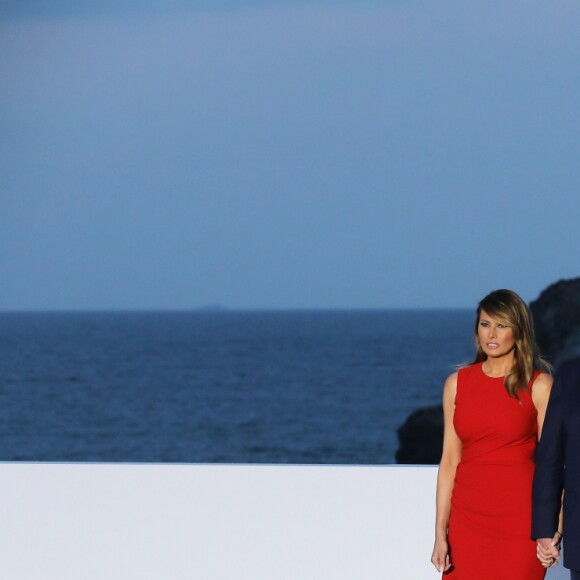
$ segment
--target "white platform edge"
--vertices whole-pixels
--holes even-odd
[[[0,579],[5,580],[311,580],[422,580],[440,576],[429,562],[433,539],[436,468],[431,466],[295,466],[132,464],[53,464],[1,463],[0,468]],[[553,580],[568,577],[552,570],[547,577]]]

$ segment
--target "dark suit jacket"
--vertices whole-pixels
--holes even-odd
[[[552,537],[557,529],[562,489],[564,492],[564,565],[573,570],[580,570],[580,357],[562,364],[556,373],[543,427],[542,435],[536,451],[536,465],[533,486],[532,538]]]

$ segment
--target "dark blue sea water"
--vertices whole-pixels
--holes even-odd
[[[398,444],[396,430],[410,412],[419,407],[440,402],[443,381],[457,364],[472,358],[472,312],[458,310],[420,311],[345,311],[53,313],[0,313],[0,460],[59,461],[188,462],[363,464],[392,463]]]

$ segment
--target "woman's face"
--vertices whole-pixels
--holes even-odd
[[[484,352],[489,357],[498,358],[511,352],[515,346],[515,341],[513,327],[504,321],[492,317],[482,310],[479,317],[477,336],[479,344]]]

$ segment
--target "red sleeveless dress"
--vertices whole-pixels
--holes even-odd
[[[462,443],[462,456],[456,472],[452,496],[448,536],[453,569],[443,577],[458,580],[542,580],[546,572],[536,557],[536,543],[530,539],[531,529],[531,493],[537,435],[537,414],[531,398],[531,384],[541,372],[535,371],[527,390],[519,391],[519,400],[510,397],[505,388],[503,378],[491,378],[483,372],[481,362],[459,370],[454,415],[454,427]]]

